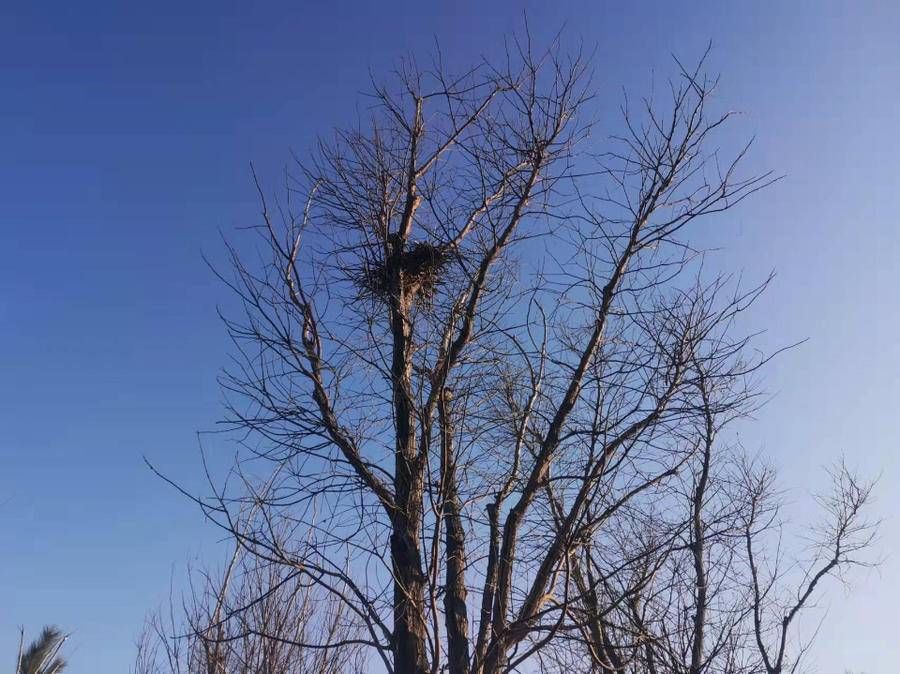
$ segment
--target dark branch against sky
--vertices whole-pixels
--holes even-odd
[[[189,482],[199,476],[195,430],[211,428],[222,414],[215,378],[229,348],[214,309],[228,298],[200,258],[222,256],[219,232],[254,223],[258,208],[248,162],[275,188],[290,150],[303,154],[318,135],[364,114],[370,72],[383,72],[407,53],[427,58],[437,39],[446,58],[463,63],[501,50],[501,38],[523,20],[519,3],[257,3],[162,3],[151,5],[58,2],[0,9],[0,349],[4,355],[0,387],[0,558],[4,559],[0,598],[0,652],[13,653],[19,623],[34,632],[47,621],[71,630],[73,671],[86,666],[101,674],[125,671],[145,611],[164,598],[172,566],[215,547],[216,534],[203,526],[200,516],[145,468],[141,456]],[[785,483],[798,486],[796,509],[804,513],[803,489],[815,487],[810,468],[830,462],[842,452],[891,486],[900,477],[894,449],[900,437],[893,396],[900,364],[894,291],[900,237],[897,233],[900,96],[900,11],[887,3],[754,5],[638,3],[636,7],[580,2],[528,6],[529,25],[537,40],[548,40],[560,29],[595,51],[596,82],[609,98],[596,103],[599,117],[615,112],[622,86],[640,92],[652,84],[652,72],[667,73],[672,52],[694,60],[712,38],[711,66],[724,75],[719,98],[741,112],[740,135],[758,134],[751,168],[774,169],[788,178],[739,211],[726,236],[710,229],[704,240],[727,245],[723,258],[755,279],[777,270],[775,286],[753,316],[770,348],[811,336],[810,343],[778,360],[766,379],[779,404],[764,409],[742,440],[749,448],[764,446],[784,469]],[[890,614],[900,597],[900,575],[890,559],[881,574],[842,602],[821,635],[817,659],[871,672],[894,671]],[[881,492],[881,511],[895,513],[900,503],[889,487]],[[890,519],[882,532],[886,550],[899,538]],[[203,441],[227,460],[232,448],[214,438]]]

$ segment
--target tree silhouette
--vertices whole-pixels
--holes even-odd
[[[528,670],[591,647],[601,671],[623,671],[612,635],[647,655],[646,672],[662,652],[676,671],[705,672],[713,637],[736,635],[730,606],[721,611],[715,581],[726,562],[709,563],[710,553],[747,563],[758,598],[755,658],[780,673],[788,637],[768,641],[773,579],[759,569],[757,498],[750,523],[731,518],[725,546],[711,539],[709,503],[729,482],[710,468],[719,421],[748,416],[759,404],[756,374],[768,360],[736,326],[769,283],[745,287],[731,273],[709,274],[705,254],[689,237],[701,223],[721,216],[775,179],[770,173],[744,175],[741,164],[750,144],[723,150],[716,139],[733,114],[715,111],[716,78],[705,74],[705,56],[690,68],[677,61],[675,75],[659,94],[622,105],[622,131],[600,142],[589,104],[596,99],[586,58],[559,49],[536,50],[528,35],[511,43],[504,58],[453,74],[439,53],[427,69],[403,61],[391,85],[375,85],[367,119],[320,142],[313,155],[288,174],[285,199],[273,203],[258,186],[262,211],[256,249],[229,243],[232,269],[219,275],[235,293],[242,310],[224,319],[237,353],[223,379],[230,422],[246,451],[224,485],[211,480],[212,497],[193,497],[209,517],[260,563],[281,567],[339,603],[361,626],[353,642],[298,636],[297,647],[329,651],[361,646],[391,674],[492,674]],[[660,568],[677,575],[668,606],[645,594]],[[688,643],[676,665],[667,639]],[[843,554],[823,574],[843,568]]]

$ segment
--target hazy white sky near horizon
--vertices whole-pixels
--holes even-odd
[[[14,658],[17,624],[34,631],[49,621],[73,630],[72,673],[119,674],[127,670],[144,613],[165,597],[171,569],[197,554],[215,550],[216,533],[142,465],[142,454],[183,480],[200,484],[194,430],[210,427],[220,415],[215,378],[229,348],[214,311],[228,297],[199,259],[201,250],[219,253],[218,232],[253,221],[257,209],[247,167],[251,159],[273,186],[290,148],[303,152],[320,132],[354,120],[371,69],[378,74],[407,52],[427,55],[436,36],[447,58],[462,65],[497,49],[499,37],[520,25],[523,8],[539,41],[565,26],[565,36],[596,48],[596,83],[605,96],[618,101],[622,86],[641,94],[651,77],[671,74],[670,53],[694,59],[712,39],[711,67],[723,75],[719,101],[744,113],[730,132],[735,140],[756,134],[750,165],[786,174],[784,180],[715,224],[704,242],[723,246],[718,261],[759,280],[774,268],[778,276],[752,317],[769,348],[809,337],[805,345],[779,358],[768,371],[765,385],[776,397],[740,433],[742,442],[775,458],[800,518],[810,515],[805,491],[821,484],[819,468],[843,454],[863,471],[882,474],[876,507],[884,522],[879,550],[886,560],[879,573],[857,574],[852,594],[832,584],[827,595],[828,617],[808,666],[812,672],[900,672],[894,623],[900,599],[900,485],[898,391],[900,347],[896,292],[900,242],[900,134],[900,4],[892,2],[541,3],[476,2],[269,3],[24,3],[0,7],[0,349],[0,657]]]

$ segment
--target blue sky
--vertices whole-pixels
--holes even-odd
[[[596,47],[596,81],[606,97],[617,98],[622,86],[642,93],[652,72],[670,73],[670,52],[693,58],[713,39],[712,66],[723,74],[720,100],[742,112],[734,136],[758,135],[751,165],[786,174],[786,179],[742,208],[716,229],[722,261],[758,279],[774,268],[778,279],[753,318],[770,346],[810,338],[804,346],[780,358],[768,372],[767,387],[776,397],[741,434],[744,443],[774,455],[802,517],[805,490],[819,484],[817,468],[844,453],[863,470],[882,474],[878,507],[885,520],[880,550],[887,559],[880,572],[863,576],[852,595],[835,586],[828,595],[829,617],[811,662],[815,671],[897,672],[895,625],[900,596],[900,489],[898,392],[900,347],[896,292],[900,242],[900,134],[900,5],[888,2],[627,3],[397,2],[121,3],[6,2],[0,9],[0,621],[0,653],[12,659],[18,624],[32,631],[51,621],[73,630],[72,671],[111,674],[127,671],[144,613],[165,597],[171,572],[196,555],[214,556],[216,535],[195,511],[143,467],[143,455],[189,485],[200,486],[195,431],[211,427],[221,414],[215,378],[229,348],[214,309],[228,297],[201,261],[201,251],[220,256],[219,231],[254,222],[256,208],[249,161],[272,187],[292,148],[302,153],[320,132],[354,120],[371,71],[382,72],[404,53],[426,54],[437,37],[447,58],[462,64],[497,49],[500,36],[518,26],[524,7],[538,39],[566,26],[566,35]],[[227,456],[228,444],[216,443],[213,450]]]

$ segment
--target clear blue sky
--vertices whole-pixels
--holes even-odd
[[[12,663],[17,624],[33,631],[50,621],[75,631],[72,673],[123,674],[133,659],[133,643],[145,612],[165,596],[172,568],[210,549],[215,538],[195,510],[144,469],[142,454],[188,484],[199,484],[195,431],[212,425],[220,414],[215,377],[228,348],[214,308],[228,297],[201,262],[201,251],[219,254],[218,231],[253,222],[256,205],[247,165],[252,160],[272,187],[291,147],[302,152],[318,133],[353,119],[370,70],[382,71],[405,52],[425,54],[437,36],[447,56],[460,64],[497,47],[499,36],[518,25],[524,5],[508,2],[189,2],[5,2],[0,10],[0,505],[0,661]],[[668,73],[670,52],[694,58],[710,38],[716,44],[711,64],[724,75],[720,99],[745,113],[734,132],[759,135],[752,162],[788,175],[722,226],[723,259],[757,278],[776,268],[778,279],[754,318],[771,346],[810,336],[810,342],[776,362],[766,381],[777,397],[742,434],[744,442],[774,454],[798,502],[818,478],[814,469],[845,452],[860,468],[883,473],[878,507],[886,519],[881,546],[888,561],[850,596],[837,587],[829,595],[830,617],[811,662],[814,671],[842,673],[846,666],[876,674],[899,671],[895,629],[900,598],[900,465],[895,457],[899,439],[900,321],[897,309],[900,194],[900,4],[889,2],[617,3],[528,3],[530,24],[539,38],[567,24],[569,36],[597,45],[597,82],[609,96],[646,89],[650,70]]]

